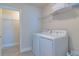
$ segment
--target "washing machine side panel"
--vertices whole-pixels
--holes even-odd
[[[40,36],[36,35],[34,35],[33,40],[33,48],[32,46],[33,50],[32,53],[33,51],[33,55],[38,56],[39,56],[39,42]]]
[[[65,38],[65,37],[61,37],[63,38],[55,39],[55,44],[54,42],[55,46],[55,55],[58,56],[65,56],[68,50],[68,39]]]

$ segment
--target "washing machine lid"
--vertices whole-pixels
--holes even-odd
[[[52,30],[52,33],[40,32],[42,33],[36,33],[36,35],[46,38],[51,39],[56,39],[61,38],[67,36],[67,31],[63,30]]]

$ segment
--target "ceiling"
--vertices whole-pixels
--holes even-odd
[[[49,4],[50,3],[29,3],[29,5],[36,6],[37,7],[42,8]]]
[[[18,8],[16,7],[20,8],[24,6],[29,5],[37,7],[42,8],[50,3],[0,3],[0,5],[5,6],[10,6],[14,7]]]

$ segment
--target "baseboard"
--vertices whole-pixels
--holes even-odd
[[[31,51],[32,49],[30,46],[29,48],[23,49],[22,48],[21,53]]]
[[[3,48],[6,47],[10,47],[18,45],[17,43],[13,44],[8,44],[3,46]]]
[[[74,56],[79,56],[79,50],[77,51],[71,51],[71,55]]]

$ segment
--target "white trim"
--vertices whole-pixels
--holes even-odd
[[[72,50],[71,53],[72,56],[79,56],[79,50],[77,51]]]
[[[18,45],[17,43],[13,44],[8,44],[3,46],[3,48],[6,47],[10,47]]]
[[[31,51],[33,49],[30,47],[24,49],[23,50],[22,48],[21,53]]]

